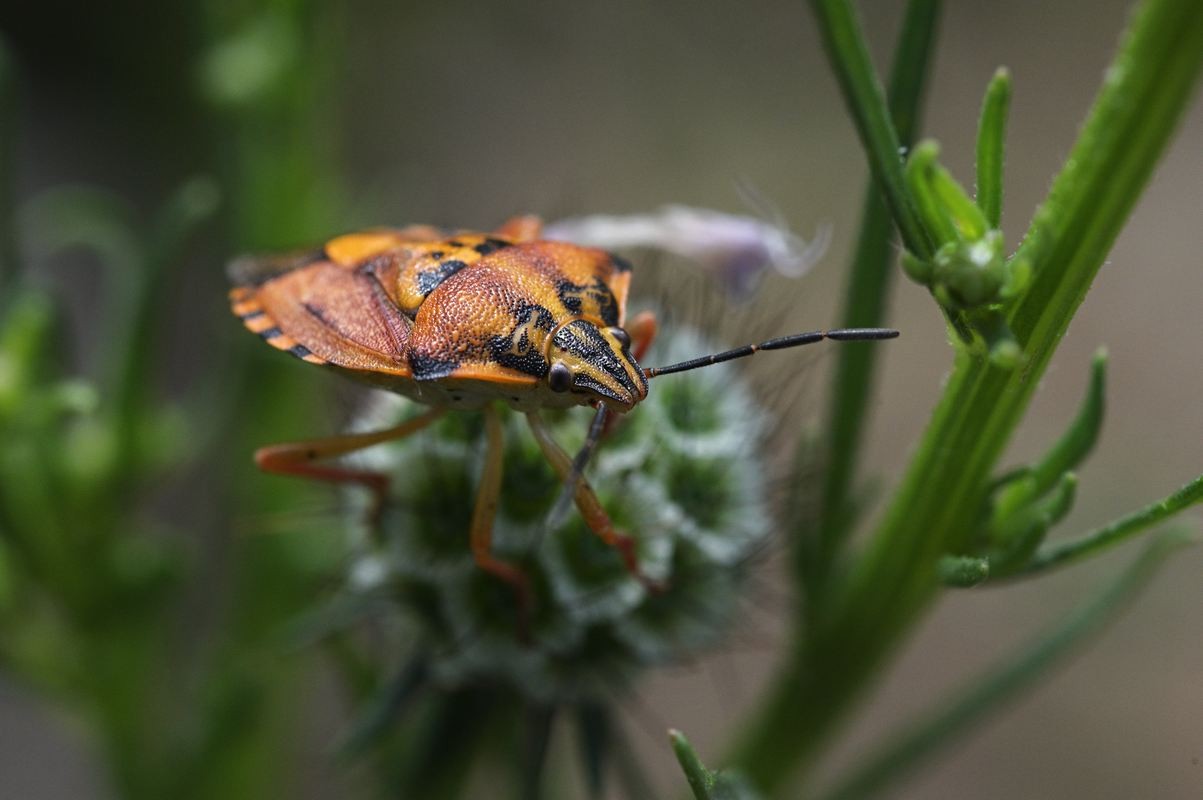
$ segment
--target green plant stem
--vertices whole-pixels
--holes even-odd
[[[898,789],[898,780],[916,767],[920,761],[960,736],[1031,686],[1086,639],[1100,632],[1149,580],[1168,555],[1190,540],[1181,535],[1166,535],[1155,539],[1129,567],[1090,602],[1076,610],[1069,618],[953,697],[925,719],[905,724],[900,732],[825,796],[829,800],[847,800],[870,797],[888,788]]]
[[[19,266],[14,204],[15,178],[14,172],[16,143],[16,87],[15,70],[6,40],[0,39],[0,311],[4,307],[12,293],[11,287],[15,280]]]
[[[811,6],[818,21],[824,47],[831,62],[839,64],[836,75],[868,156],[873,171],[907,249],[924,259],[932,257],[932,250],[928,237],[919,220],[905,185],[900,137],[892,124],[882,88],[877,78],[854,11],[847,0],[812,0]]]
[[[828,413],[829,425],[820,516],[815,546],[799,546],[796,571],[807,590],[811,607],[817,607],[818,596],[832,560],[838,558],[853,520],[849,497],[863,440],[866,412],[872,392],[878,348],[877,343],[859,343],[840,349]],[[883,322],[895,254],[893,242],[894,226],[877,184],[871,179],[865,193],[861,227],[845,297],[842,321],[844,327],[879,327]],[[902,146],[909,147],[917,134],[924,92],[933,52],[941,3],[937,0],[913,0],[908,4],[892,67],[889,91],[889,112]]]
[[[792,651],[760,714],[741,740],[732,762],[764,789],[778,788],[789,776],[804,771],[901,640],[938,593],[937,562],[943,553],[956,552],[975,528],[993,470],[1060,339],[1170,137],[1195,84],[1203,57],[1203,6],[1195,0],[1147,0],[1138,10],[1082,132],[1017,257],[1031,260],[1035,282],[1008,318],[1022,352],[1022,369],[1004,369],[958,348],[952,374],[899,488],[864,553],[841,582],[817,625],[797,633]],[[862,44],[829,50],[838,73],[850,73],[861,69]],[[858,39],[855,29],[839,31],[839,40]],[[822,25],[830,25],[829,15],[819,14]],[[849,96],[854,107],[863,99]]]
[[[1004,196],[1003,177],[1006,126],[1011,94],[1011,82],[1009,72],[1004,68],[998,68],[987,88],[980,117],[976,153],[976,196],[977,202],[990,227],[996,229],[1000,227]]]
[[[1203,501],[1203,475],[1167,497],[1077,539],[1045,545],[1016,576],[1025,576],[1072,563],[1128,539],[1194,504]]]

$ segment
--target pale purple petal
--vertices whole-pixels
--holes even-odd
[[[765,269],[772,269],[791,278],[801,276],[821,257],[829,241],[829,228],[821,227],[809,243],[781,226],[758,218],[672,204],[650,213],[623,215],[593,215],[556,221],[546,225],[543,235],[548,238],[608,249],[651,248],[677,255],[695,262],[714,273],[734,293],[744,295],[753,289]]]

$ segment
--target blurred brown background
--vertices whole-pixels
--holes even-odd
[[[415,5],[356,0],[329,31],[344,59],[332,108],[342,144],[322,154],[341,174],[348,216],[311,233],[314,240],[347,226],[418,221],[486,228],[515,212],[535,211],[549,218],[598,211],[640,211],[672,202],[743,212],[734,184],[745,179],[776,203],[797,231],[808,236],[821,222],[834,225],[834,245],[803,285],[772,277],[762,296],[789,294],[791,320],[801,327],[834,323],[867,170],[803,3],[771,1],[579,4],[446,2]],[[1060,531],[1078,533],[1167,493],[1203,469],[1203,365],[1198,357],[1203,283],[1203,107],[1195,104],[1069,332],[1021,429],[1009,460],[1030,458],[1063,429],[1083,392],[1091,353],[1102,344],[1112,353],[1108,413],[1101,444],[1082,471],[1077,509]],[[898,790],[899,797],[1203,797],[1203,550],[1176,556],[1139,603],[1083,655]],[[106,9],[53,9],[12,16],[4,27],[23,69],[21,194],[64,181],[103,183],[148,208],[184,176],[204,167],[179,133],[195,122],[178,96],[191,78],[189,63],[147,72],[143,59],[166,65],[187,24],[169,8],[125,2]],[[1069,148],[1124,23],[1128,2],[1060,3],[948,2],[923,131],[941,140],[945,162],[968,184],[979,95],[996,65],[1009,66],[1015,86],[1008,143],[1004,228],[1012,247]],[[1128,556],[1118,553],[1032,584],[948,594],[856,722],[832,763],[850,764],[870,741],[1064,614]],[[712,762],[771,671],[781,603],[760,597],[752,634],[701,664],[646,679],[629,720],[629,735],[665,788],[681,786],[660,729],[680,726]],[[885,349],[885,373],[866,462],[885,481],[903,467],[951,360],[941,319],[923,290],[899,279],[890,322],[905,334]],[[0,678],[0,795],[28,799],[96,796],[96,767],[70,727]],[[308,737],[312,797],[340,797],[345,787],[323,762],[339,714],[333,701],[315,705]],[[901,3],[861,3],[879,66],[887,62]],[[220,251],[198,265],[196,302],[223,303]],[[129,52],[106,46],[105,34],[124,24],[145,25],[145,51]],[[807,376],[805,409],[813,418],[823,406],[826,361],[820,358]]]

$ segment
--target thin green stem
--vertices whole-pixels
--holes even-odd
[[[796,571],[807,590],[812,607],[832,561],[839,557],[853,519],[849,498],[862,445],[868,404],[872,393],[878,345],[874,343],[858,343],[840,349],[828,412],[829,428],[817,546],[799,546]],[[870,181],[865,193],[860,231],[844,302],[842,325],[846,327],[880,327],[883,321],[895,254],[893,224],[876,182]],[[923,97],[932,59],[941,4],[939,0],[913,0],[908,5],[894,59],[889,88],[889,111],[902,146],[909,147],[917,134]]]
[[[15,71],[6,41],[0,38],[0,310],[11,295],[10,288],[16,277],[19,266],[19,259],[14,214],[17,115],[16,100],[17,91]]]
[[[1187,508],[1203,500],[1203,475],[1167,497],[1077,539],[1048,545],[1040,549],[1017,575],[1025,576],[1045,571],[1077,561],[1122,542],[1144,531]]]
[[[976,197],[978,205],[991,227],[996,229],[1000,227],[1004,196],[1003,175],[1006,127],[1011,95],[1011,82],[1009,72],[1001,66],[995,73],[988,86],[984,98],[979,124],[976,152]]]
[[[885,198],[906,247],[920,257],[931,258],[932,250],[927,234],[918,218],[904,181],[901,141],[890,119],[890,113],[874,69],[854,11],[848,0],[811,0],[811,5],[817,20],[824,45],[868,156],[873,173]]]
[[[866,551],[841,580],[817,623],[795,645],[779,679],[731,761],[762,787],[771,790],[807,767],[938,592],[937,562],[944,553],[960,551],[967,537],[975,531],[992,472],[1061,337],[1164,148],[1191,95],[1203,60],[1203,5],[1194,0],[1147,0],[1140,8],[1067,162],[1018,257],[1031,262],[1035,280],[1008,320],[1022,351],[1022,369],[1007,369],[959,349],[942,396],[899,487]],[[833,61],[864,48],[828,48]],[[860,38],[854,28],[840,37]]]
[[[922,760],[956,739],[1033,685],[1088,638],[1100,632],[1149,580],[1168,555],[1189,541],[1185,536],[1167,535],[1158,538],[1115,580],[1087,604],[1076,610],[1070,617],[960,692],[924,719],[908,723],[882,748],[863,762],[851,776],[840,782],[825,797],[829,800],[848,800],[871,797],[889,788],[897,789],[901,778],[919,766]]]

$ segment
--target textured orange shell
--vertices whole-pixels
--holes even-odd
[[[548,396],[544,380],[548,339],[554,329],[573,319],[587,318],[600,326],[623,325],[630,276],[628,264],[601,250],[537,239],[538,223],[532,218],[515,218],[493,234],[462,232],[447,237],[429,226],[360,232],[332,239],[318,252],[293,256],[240,260],[231,265],[231,276],[237,285],[230,293],[232,309],[247,327],[275,347],[313,364],[327,365],[354,377],[433,404],[472,405],[500,396],[525,407],[583,402],[579,397]]]

